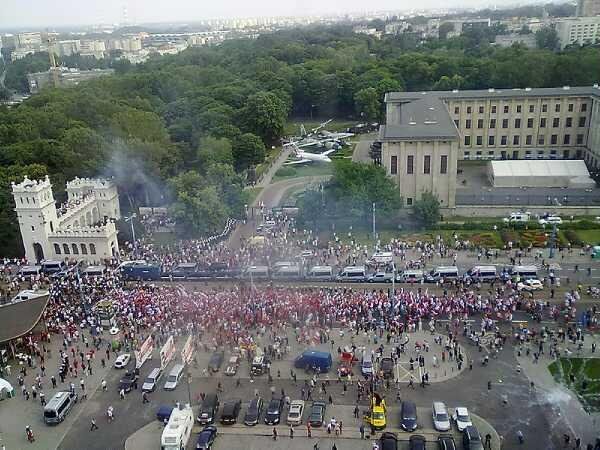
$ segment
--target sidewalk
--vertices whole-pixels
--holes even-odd
[[[588,414],[583,408],[576,395],[563,385],[556,382],[547,367],[555,360],[544,357],[540,358],[539,362],[534,364],[533,357],[527,357],[524,352],[521,357],[516,356],[523,372],[529,380],[535,382],[535,391],[540,399],[540,403],[552,406],[549,414],[554,414],[552,408],[556,408],[559,414],[554,420],[550,420],[551,424],[562,420],[570,430],[572,441],[575,437],[580,437],[584,446],[589,442],[594,442],[599,435],[600,425],[600,413]]]
[[[46,344],[46,348],[51,349],[51,356],[47,355],[45,360],[46,376],[42,378],[42,390],[47,403],[57,391],[68,391],[71,382],[75,385],[75,389],[79,397],[79,401],[71,411],[63,423],[53,426],[46,425],[43,421],[43,407],[40,402],[39,398],[26,400],[17,381],[17,377],[22,366],[11,360],[11,375],[5,378],[15,387],[15,397],[0,402],[0,443],[5,445],[7,450],[18,450],[26,447],[32,450],[46,450],[56,448],[62,440],[83,410],[92,399],[102,380],[111,369],[114,362],[115,356],[111,351],[111,360],[106,362],[106,368],[102,368],[100,361],[105,355],[106,345],[99,350],[92,361],[93,374],[91,376],[83,375],[80,369],[77,377],[66,376],[65,383],[61,383],[58,374],[58,367],[60,362],[59,351],[62,346],[62,335],[51,335],[51,344]],[[31,394],[31,387],[35,382],[35,378],[40,371],[38,362],[37,367],[31,368],[27,367],[27,375],[25,379],[25,386]],[[36,440],[31,444],[27,442],[25,431],[27,424],[32,428]],[[88,400],[81,400],[80,378],[84,379]],[[53,390],[50,379],[53,374],[57,379],[57,388]],[[79,346],[84,353],[86,349],[82,341],[76,342],[72,341],[75,347]],[[91,337],[86,331],[85,335],[89,340],[90,349],[92,348]],[[105,334],[105,339],[110,335]],[[97,422],[102,418],[98,417]]]

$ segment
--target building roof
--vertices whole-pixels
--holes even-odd
[[[380,128],[380,138],[387,140],[431,139],[436,140],[444,139],[449,140],[458,139],[458,130],[449,115],[446,107],[436,91],[419,93],[390,93],[386,95],[386,102],[397,103],[398,112],[397,116],[398,120],[393,123],[388,122]]]
[[[500,177],[544,177],[589,178],[589,174],[584,160],[504,160],[500,161],[489,161],[495,178]]]
[[[38,323],[46,307],[49,300],[49,296],[47,292],[45,294],[34,297],[27,300],[5,305],[0,308],[0,343],[12,340],[20,337],[31,331]]]
[[[387,104],[388,114],[386,125],[381,125],[379,136],[380,140],[454,140],[459,138],[459,133],[450,115],[445,102],[450,100],[495,99],[536,98],[547,97],[578,96],[600,96],[600,89],[597,84],[593,86],[540,88],[467,90],[408,92],[391,92],[386,94],[385,100]],[[395,114],[390,115],[390,111],[396,107]]]
[[[597,86],[585,86],[573,87],[566,86],[562,87],[538,88],[493,89],[495,88],[477,90],[430,91],[426,92],[391,92],[386,94],[385,102],[400,102],[407,98],[413,98],[419,95],[436,96],[444,100],[449,99],[499,98],[534,97],[586,96],[600,96],[600,88]]]

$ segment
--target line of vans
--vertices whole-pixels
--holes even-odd
[[[459,272],[458,267],[454,266],[439,266],[429,272],[426,277],[425,281],[432,283],[443,281],[455,280],[459,278]]]
[[[497,270],[496,266],[475,266],[469,269],[465,275],[465,279],[473,282],[489,282],[493,281],[497,279]]]
[[[514,265],[509,270],[510,277],[515,281],[517,277],[521,280],[534,279],[538,279],[537,267],[532,265],[533,266],[528,266]]]
[[[366,270],[364,266],[346,266],[342,271],[337,277],[337,281],[348,282],[363,282],[367,281],[367,274]]]

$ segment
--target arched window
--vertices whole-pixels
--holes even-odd
[[[72,250],[73,254],[79,254],[79,252],[77,244],[73,243],[72,246]]]
[[[61,254],[60,245],[56,243],[54,245],[54,250],[56,255],[60,255]]]
[[[90,250],[90,254],[95,255],[96,253],[96,249],[95,244],[91,243],[89,244]]]
[[[87,248],[86,244],[82,243],[80,245],[81,249],[81,253],[84,255],[87,255]]]
[[[66,244],[63,244],[63,250],[64,254],[68,255],[69,253],[70,255],[70,250],[68,244],[64,243]]]

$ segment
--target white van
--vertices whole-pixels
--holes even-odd
[[[91,277],[98,277],[102,276],[106,274],[108,270],[105,266],[95,266],[91,265],[93,266],[88,266],[83,272],[84,275]]]
[[[537,270],[537,266],[512,266],[510,270],[510,274],[512,278],[516,279],[518,277],[521,281],[529,279],[537,279],[538,277]]]
[[[366,282],[367,280],[366,271],[364,266],[349,266],[344,268],[337,278],[339,281],[352,282]]]
[[[334,279],[333,272],[333,268],[330,266],[313,266],[309,271],[307,275],[307,279],[314,280],[327,281],[331,281]]]
[[[459,272],[457,266],[439,266],[429,272],[429,273],[426,277],[426,282],[436,282],[444,280],[444,281],[456,279],[459,277]]]
[[[273,279],[278,279],[297,280],[302,278],[302,270],[300,266],[296,265],[288,265],[286,266],[280,266],[274,271],[272,275]]]
[[[175,390],[177,386],[179,381],[183,375],[184,371],[184,364],[175,364],[168,375],[164,385],[164,390]]]
[[[77,401],[77,394],[72,394],[66,391],[61,391],[56,393],[44,407],[44,413],[43,411],[44,421],[47,424],[57,424],[63,421],[71,410]]]
[[[153,392],[156,388],[156,386],[162,374],[162,370],[159,368],[154,368],[146,378],[142,386],[142,392]]]
[[[250,266],[246,268],[244,274],[244,278],[253,280],[258,279],[269,279],[269,268],[266,266]]]
[[[529,212],[514,212],[509,215],[509,217],[502,219],[506,223],[518,223],[527,222],[529,221],[531,217],[531,213]]]
[[[496,280],[497,276],[497,270],[495,266],[475,266],[470,269],[466,272],[465,278],[475,282],[490,282]]]
[[[174,408],[171,413],[169,420],[162,433],[161,438],[161,450],[181,450],[186,448],[190,438],[194,424],[194,416],[191,406],[187,405],[183,408]]]
[[[405,270],[396,276],[396,281],[404,283],[420,283],[424,278],[424,274],[423,270]]]

